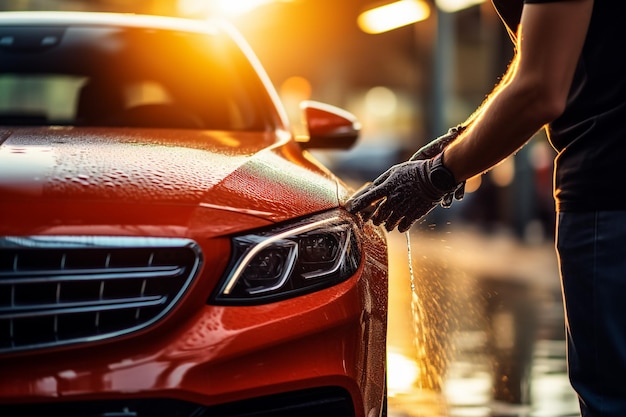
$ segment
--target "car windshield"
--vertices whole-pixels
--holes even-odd
[[[89,26],[35,26],[9,27],[0,27],[0,125],[51,125],[108,126],[263,131],[274,129],[274,111],[263,85],[252,66],[234,42],[224,34],[201,33],[131,27]]]

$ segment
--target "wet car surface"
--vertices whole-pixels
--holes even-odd
[[[385,233],[341,209],[351,190],[309,154],[307,148],[349,147],[358,137],[359,123],[348,113],[322,103],[303,102],[303,113],[309,134],[306,141],[296,143],[271,83],[246,45],[232,29],[218,22],[194,22],[170,18],[79,13],[0,13],[0,21],[0,251],[0,415],[209,415],[238,416],[254,410],[259,415],[369,416],[384,413],[387,298],[387,250]]]

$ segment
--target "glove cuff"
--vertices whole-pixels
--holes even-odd
[[[435,157],[439,153],[441,152],[465,130],[467,126],[461,125],[457,125],[457,126],[450,128],[447,133],[443,135],[423,146],[409,158],[409,161],[413,161],[421,159],[427,159]]]

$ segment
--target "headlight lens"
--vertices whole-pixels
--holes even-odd
[[[361,261],[361,254],[358,233],[353,220],[347,213],[338,210],[254,233],[232,237],[233,253],[228,269],[210,302],[217,304],[258,304],[270,302],[314,291],[333,285],[346,279],[355,273]]]

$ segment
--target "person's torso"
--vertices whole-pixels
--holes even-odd
[[[626,127],[626,39],[618,2],[607,0],[595,0],[592,16],[586,40],[572,85],[565,112],[549,125],[550,142],[558,153],[555,163],[555,195],[558,211],[572,211],[626,209],[626,199],[620,198],[626,191]],[[511,31],[515,31],[519,22],[523,0],[493,0],[496,9]],[[526,0],[527,3],[548,2],[544,0]]]

